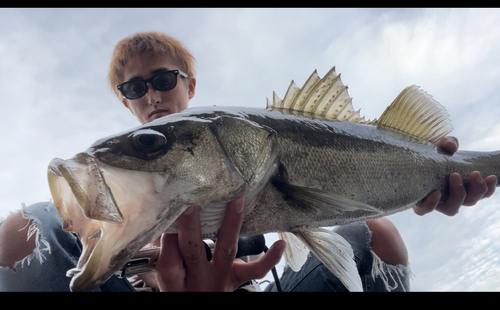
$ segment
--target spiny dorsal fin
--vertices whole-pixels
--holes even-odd
[[[388,129],[408,135],[418,140],[430,142],[435,145],[438,141],[452,131],[453,128],[447,112],[444,107],[435,100],[428,94],[415,85],[413,85],[404,89],[392,103],[384,112],[378,121],[377,126],[380,128]]]
[[[323,78],[319,78],[316,69],[310,76],[301,89],[292,81],[282,101],[273,91],[273,101],[272,105],[267,98],[267,108],[271,110],[278,110],[285,114],[292,114],[304,116],[309,116],[335,120],[346,121],[365,124],[373,124],[374,122],[367,121],[359,115],[359,110],[355,111],[352,105],[352,100],[347,91],[347,86],[342,83],[340,76],[336,74],[334,66]]]

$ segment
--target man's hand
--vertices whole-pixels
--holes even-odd
[[[452,216],[458,213],[461,206],[473,206],[481,199],[490,197],[494,192],[497,184],[497,180],[496,176],[489,176],[483,179],[479,172],[475,171],[469,175],[470,188],[466,191],[463,185],[460,175],[457,173],[450,174],[449,181],[450,197],[444,202],[440,202],[441,196],[440,192],[435,191],[425,198],[420,205],[414,207],[414,212],[419,215],[424,215],[435,210],[447,215]],[[437,145],[442,150],[453,155],[458,149],[458,141],[455,137],[449,136],[440,140]]]
[[[239,233],[243,218],[244,199],[241,198],[228,203],[211,261],[207,261],[204,244],[201,235],[201,227],[198,207],[194,206],[188,208],[177,220],[178,234],[164,234],[161,239],[161,248],[159,258],[156,264],[156,271],[158,284],[161,291],[233,291],[241,284],[253,279],[263,278],[280,260],[285,248],[285,242],[281,240],[275,242],[265,255],[255,261],[248,263],[240,261],[235,261]]]

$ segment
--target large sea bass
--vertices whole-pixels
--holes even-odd
[[[378,120],[366,121],[353,108],[346,88],[333,68],[321,79],[315,71],[300,89],[292,82],[283,100],[275,96],[266,110],[223,107],[206,107],[189,109],[98,141],[87,150],[67,160],[55,159],[49,164],[48,177],[54,202],[63,221],[63,229],[78,233],[85,247],[76,268],[67,273],[72,276],[71,291],[88,290],[104,282],[129,260],[137,251],[166,231],[176,233],[175,220],[190,205],[201,206],[202,231],[205,237],[216,237],[228,201],[241,196],[247,197],[241,236],[276,232],[289,242],[285,257],[294,269],[299,269],[304,260],[304,249],[309,249],[351,290],[362,289],[350,245],[333,232],[319,228],[381,217],[413,207],[435,189],[446,195],[448,175],[459,171],[465,183],[470,172],[477,170],[485,177],[492,174],[500,176],[500,152],[485,153],[460,151],[451,156],[437,152],[435,143],[452,130],[447,113],[441,105],[415,85],[404,89]]]

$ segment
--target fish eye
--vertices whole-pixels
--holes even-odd
[[[157,152],[163,149],[163,148],[166,143],[166,139],[164,135],[160,133],[149,129],[142,130],[135,132],[132,136],[132,145],[134,149],[142,153],[147,154],[152,154]]]

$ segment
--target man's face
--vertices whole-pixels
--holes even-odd
[[[146,94],[140,98],[131,100],[131,99],[122,98],[122,103],[133,113],[142,125],[153,120],[169,114],[177,113],[187,108],[190,100],[194,96],[195,92],[196,81],[194,77],[190,77],[186,79],[178,75],[176,88],[166,91],[159,91],[155,89],[148,82],[148,89]],[[124,82],[134,79],[147,79],[163,70],[174,70],[181,69],[165,57],[153,57],[147,54],[130,57],[124,71]]]

